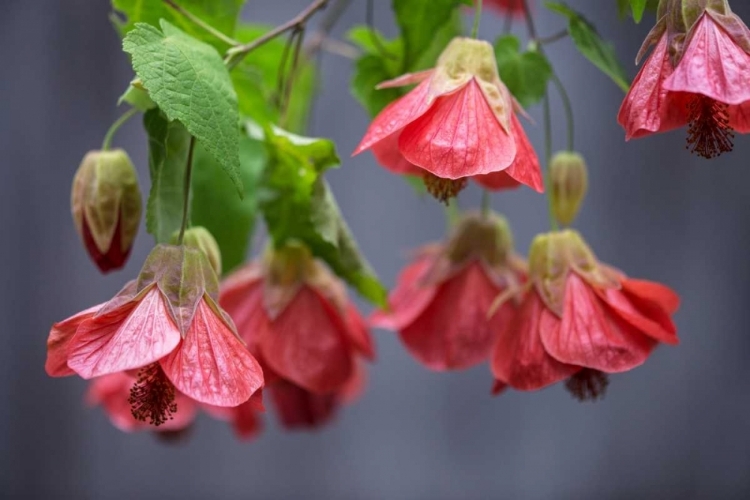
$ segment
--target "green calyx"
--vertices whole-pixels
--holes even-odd
[[[205,255],[214,271],[220,277],[222,273],[222,259],[219,245],[213,236],[206,228],[199,226],[195,226],[186,230],[183,239],[183,245],[200,250]],[[172,235],[171,244],[177,244],[179,237],[179,230]]]
[[[505,265],[513,251],[513,236],[507,220],[499,214],[490,213],[485,216],[475,213],[469,213],[458,224],[446,247],[446,255],[452,264],[459,264],[473,258],[481,258],[491,266]]]
[[[573,222],[579,211],[588,188],[588,173],[585,161],[579,153],[565,151],[556,154],[552,159],[550,165],[551,202],[555,218],[564,226],[568,226]]]

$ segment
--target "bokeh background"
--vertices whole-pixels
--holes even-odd
[[[285,433],[268,418],[265,435],[252,444],[237,442],[228,426],[203,417],[188,442],[166,447],[147,434],[126,435],[114,429],[100,410],[87,408],[81,399],[86,385],[78,379],[48,379],[43,369],[46,339],[50,324],[109,297],[137,272],[152,242],[143,229],[126,270],[103,278],[86,257],[69,216],[69,189],[73,173],[86,150],[98,147],[108,126],[121,112],[114,105],[132,73],[108,18],[107,0],[1,0],[0,11],[0,255],[0,498],[78,499],[489,499],[750,498],[750,187],[750,138],[738,136],[734,153],[709,162],[686,153],[683,131],[626,144],[615,117],[623,96],[620,90],[575,52],[568,40],[556,43],[548,50],[575,104],[578,148],[589,161],[592,189],[577,225],[600,257],[636,276],[662,281],[678,290],[684,302],[676,318],[683,344],[659,349],[642,368],[613,378],[605,400],[595,404],[578,404],[560,386],[539,392],[489,397],[491,378],[486,367],[455,374],[434,374],[416,365],[390,332],[375,331],[379,354],[363,399],[341,413],[335,424],[315,434]],[[322,57],[322,90],[311,119],[311,134],[335,138],[346,161],[328,177],[364,252],[387,284],[391,286],[411,247],[442,237],[444,224],[441,207],[431,199],[417,199],[406,184],[377,166],[370,155],[347,159],[369,123],[366,114],[347,92],[352,62],[334,55]],[[618,20],[614,1],[572,0],[615,45],[633,76],[633,58],[654,19],[638,24]],[[511,219],[520,251],[547,225],[545,201],[527,189],[494,197],[493,206]],[[250,0],[244,14],[246,20],[281,23],[307,4],[306,0]],[[137,119],[120,132],[115,144],[127,148],[147,183],[146,140]],[[334,34],[365,20],[365,0],[354,0]],[[534,3],[541,34],[551,34],[563,27],[563,22]],[[395,31],[387,0],[376,0],[375,24],[390,35]],[[491,40],[502,31],[503,20],[487,11],[480,33]],[[555,144],[564,145],[564,122],[556,100]],[[479,194],[473,187],[460,200],[464,208],[478,204]],[[735,11],[750,20],[749,2],[734,0]],[[541,126],[527,126],[534,144],[541,149]],[[533,108],[530,116],[541,125],[541,109]]]

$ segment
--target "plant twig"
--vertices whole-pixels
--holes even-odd
[[[564,29],[556,33],[547,37],[543,37],[535,40],[537,44],[542,45],[547,45],[563,39],[568,36],[569,33],[567,29]]]
[[[319,50],[325,50],[325,45],[333,28],[346,10],[351,5],[351,0],[335,0],[329,10],[321,20],[317,30],[310,38],[304,49],[304,54],[305,58],[309,58],[315,54]]]
[[[196,25],[223,42],[231,46],[236,46],[241,44],[240,42],[228,36],[217,29],[211,26],[197,16],[178,4],[173,0],[163,0],[164,3]]]
[[[182,245],[184,239],[184,235],[187,228],[188,222],[189,203],[192,173],[194,149],[196,140],[194,136],[191,136],[189,146],[184,181],[184,193],[182,219],[177,245]]]

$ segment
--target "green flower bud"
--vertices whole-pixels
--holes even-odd
[[[552,158],[550,166],[551,201],[555,218],[564,226],[570,225],[578,213],[588,188],[588,174],[586,164],[582,156],[573,152],[560,152]]]
[[[186,230],[183,239],[183,245],[200,250],[201,250],[206,257],[217,276],[221,276],[222,272],[222,260],[219,245],[213,236],[206,228],[199,226],[195,226]],[[179,237],[179,230],[172,235],[171,244],[177,244]]]

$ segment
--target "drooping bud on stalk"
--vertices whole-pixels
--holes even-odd
[[[211,266],[219,277],[222,273],[222,260],[219,246],[212,234],[205,228],[200,226],[196,226],[186,230],[183,239],[183,245],[200,250],[207,258]],[[172,244],[177,244],[179,237],[179,231],[176,231],[172,236],[171,240]]]
[[[492,266],[505,264],[513,250],[513,236],[507,220],[501,215],[494,213],[483,216],[477,213],[469,213],[462,219],[448,243],[446,249],[446,254],[452,263],[461,263],[473,257],[479,257]]]
[[[582,156],[577,153],[565,151],[558,153],[552,158],[550,166],[551,202],[555,218],[564,226],[570,225],[577,215],[588,188],[588,174],[586,164]]]
[[[127,154],[121,149],[107,151],[91,151],[84,158],[74,178],[71,195],[71,209],[76,228],[90,256],[103,273],[123,267],[130,253],[140,223],[141,209],[141,194],[135,169]]]

